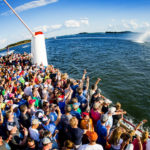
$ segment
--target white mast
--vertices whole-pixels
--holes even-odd
[[[32,60],[33,63],[38,65],[42,64],[42,65],[46,66],[48,65],[47,58],[46,48],[45,43],[45,39],[43,33],[41,31],[33,33],[31,30],[20,17],[10,5],[6,0],[3,1],[6,3],[6,4],[18,18],[28,30],[31,34],[32,35],[31,48],[31,52],[33,57]]]

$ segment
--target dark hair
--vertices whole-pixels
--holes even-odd
[[[27,106],[25,105],[21,105],[20,107],[20,111],[23,112],[26,110]]]
[[[35,141],[31,138],[29,137],[28,136],[27,141],[30,142]]]
[[[71,112],[72,109],[70,105],[66,105],[65,108],[65,112]]]
[[[130,134],[128,133],[123,133],[121,136],[121,138],[124,140],[122,141],[126,141],[131,138]]]

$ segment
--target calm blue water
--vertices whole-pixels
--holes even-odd
[[[63,72],[67,72],[70,76],[77,79],[81,78],[84,69],[87,69],[88,75],[90,78],[90,82],[94,83],[98,77],[102,78],[102,82],[99,84],[102,91],[105,96],[111,99],[114,103],[119,101],[124,109],[132,116],[138,121],[145,118],[149,120],[149,123],[146,124],[150,126],[150,115],[149,111],[150,101],[150,43],[141,44],[133,42],[137,35],[135,33],[117,34],[104,34],[87,34],[77,35],[58,37],[55,39],[47,39],[46,41],[48,60],[49,64],[52,64]],[[22,51],[30,52],[30,44],[26,44],[26,46],[20,46],[12,48],[16,50],[16,52],[24,52]]]

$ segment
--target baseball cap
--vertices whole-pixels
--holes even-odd
[[[88,115],[89,117],[89,113],[87,112],[83,112],[82,114],[82,118],[83,117]]]
[[[36,100],[35,99],[31,99],[30,101],[29,99],[29,104],[31,104],[35,102]]]
[[[64,100],[64,95],[60,95],[58,98],[59,102],[60,101]]]
[[[97,141],[98,136],[96,132],[92,131],[87,131],[86,134],[91,141]]]
[[[14,104],[12,105],[13,109],[14,109],[20,106],[16,104]]]
[[[7,128],[10,132],[16,125],[16,123],[14,122],[7,122]]]
[[[113,102],[108,99],[106,99],[105,98],[104,103],[109,104],[111,104]]]
[[[48,120],[48,117],[46,116],[42,118],[42,122],[45,124]]]
[[[80,106],[80,103],[78,102],[73,104],[74,105]]]
[[[38,88],[40,86],[38,85],[34,85],[34,88]]]
[[[108,113],[109,113],[113,114],[116,110],[116,108],[115,107],[111,107],[108,109]]]
[[[51,140],[49,138],[45,137],[44,139],[43,137],[42,143],[45,145],[51,143]]]
[[[108,115],[107,114],[103,114],[101,117],[101,121],[104,122],[108,120]]]
[[[37,119],[33,119],[32,121],[32,125],[40,124],[39,120]]]
[[[29,82],[25,82],[25,85],[29,85]]]
[[[19,94],[17,97],[19,99],[23,98],[21,97],[23,96]]]
[[[38,119],[42,119],[42,118],[44,114],[43,110],[37,110],[35,114],[35,115]]]
[[[13,101],[11,100],[5,100],[4,102],[7,104],[13,104]]]

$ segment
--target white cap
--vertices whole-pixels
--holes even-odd
[[[42,122],[47,122],[48,121],[48,117],[46,116],[42,118]]]
[[[32,125],[40,124],[39,120],[37,119],[33,119],[32,121]]]
[[[42,143],[45,145],[51,143],[51,140],[49,138],[45,137],[44,139],[43,137]]]
[[[25,85],[28,85],[29,83],[30,82],[25,82]]]
[[[101,121],[103,121],[104,122],[108,120],[108,115],[107,114],[103,114],[101,117]]]
[[[43,116],[44,115],[40,112],[38,115],[38,118],[42,118]]]
[[[108,99],[106,99],[105,98],[104,103],[109,104],[111,104],[113,102]]]
[[[108,109],[108,113],[109,113],[113,114],[116,110],[116,108],[115,107],[111,107]]]
[[[37,113],[35,113],[38,118],[38,119],[42,119],[43,115],[44,115],[44,111],[41,109],[40,109],[35,112]]]
[[[14,122],[7,122],[7,128],[10,132],[16,125],[16,123]]]
[[[19,94],[18,97],[18,99],[21,99],[22,97],[23,96]]]
[[[16,104],[15,104],[12,105],[14,110],[16,108],[20,106]]]

